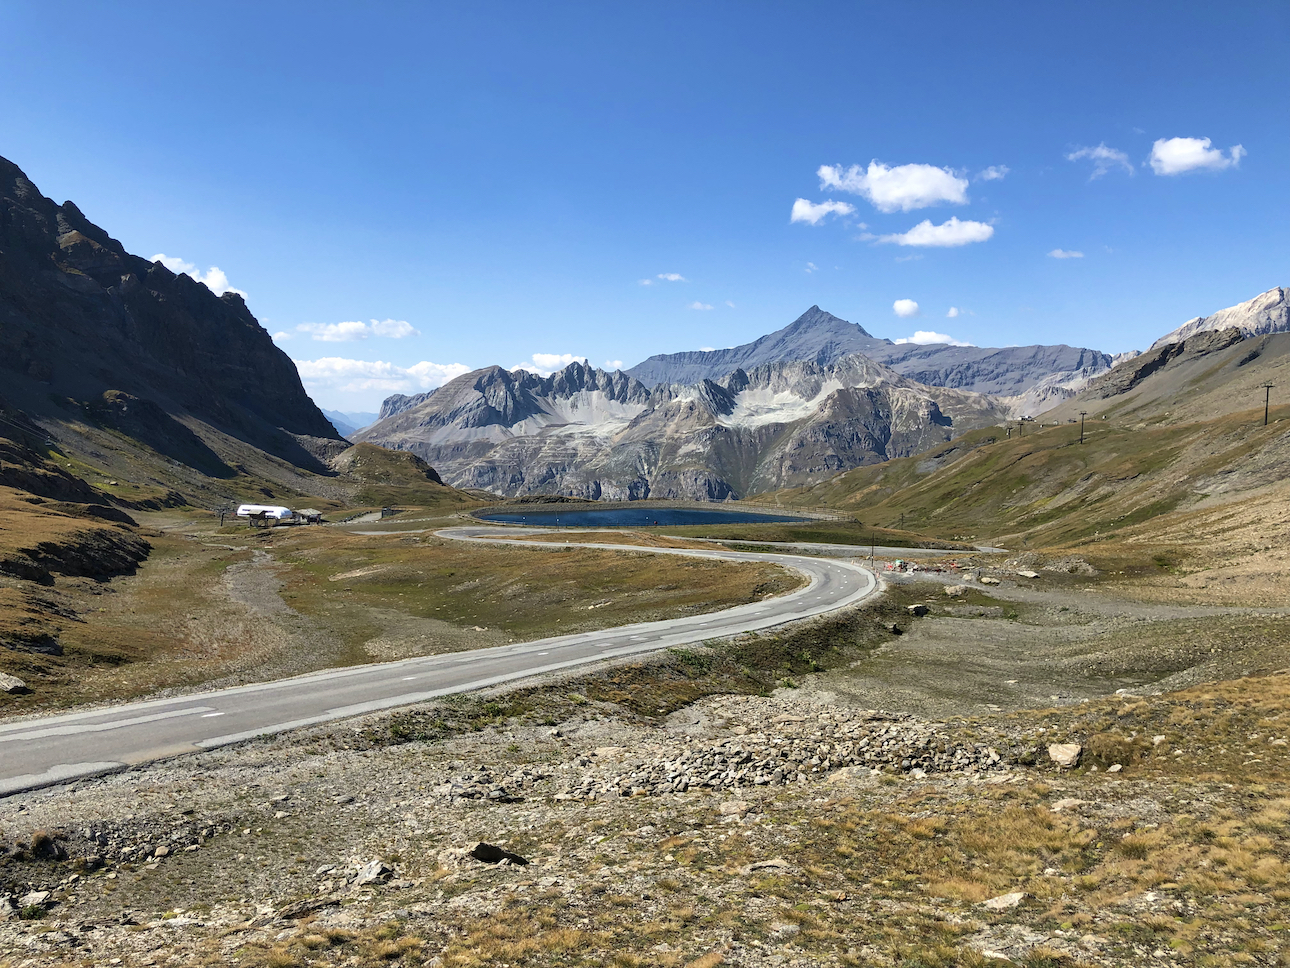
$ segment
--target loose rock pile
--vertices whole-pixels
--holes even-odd
[[[962,771],[977,772],[1001,767],[1005,761],[998,751],[986,745],[953,742],[940,726],[905,716],[890,716],[870,711],[852,722],[807,722],[805,716],[778,716],[766,732],[750,733],[702,746],[675,744],[655,752],[652,756],[619,762],[612,752],[607,756],[584,754],[560,769],[582,774],[566,781],[560,799],[594,799],[607,796],[645,796],[684,792],[696,788],[721,789],[800,784],[846,766],[905,773]]]

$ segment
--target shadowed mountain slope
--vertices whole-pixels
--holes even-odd
[[[338,447],[339,435],[306,394],[291,360],[275,345],[236,292],[217,297],[204,285],[129,253],[70,202],[58,205],[44,196],[15,165],[0,158],[0,367],[4,375],[0,392],[8,402],[34,416],[63,421],[82,421],[141,440],[160,454],[218,477],[226,472],[196,423],[302,468],[325,471],[317,456]]]

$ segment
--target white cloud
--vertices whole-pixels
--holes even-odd
[[[649,278],[646,278],[638,280],[638,284],[642,286],[650,286],[654,285],[654,280]]]
[[[402,367],[390,362],[356,360],[337,357],[326,357],[315,360],[295,360],[295,365],[306,388],[312,395],[318,392],[358,392],[374,390],[390,393],[432,389],[456,377],[468,372],[470,368],[461,364],[440,364],[424,361],[409,367]]]
[[[1004,179],[1011,170],[1005,165],[998,165],[996,166],[990,166],[979,172],[976,177],[980,181],[992,181]]]
[[[247,293],[231,286],[225,273],[216,266],[211,266],[204,274],[198,271],[196,265],[177,257],[166,256],[163,252],[153,256],[151,261],[161,263],[172,272],[186,274],[196,281],[205,284],[217,297],[227,292],[234,292],[246,299]]]
[[[621,370],[624,364],[622,360],[608,360],[604,362],[604,369],[611,371]]]
[[[917,302],[911,299],[898,299],[893,304],[893,311],[898,317],[905,318],[913,317],[919,315],[919,306]]]
[[[790,217],[790,223],[804,222],[813,225],[818,225],[828,214],[848,215],[854,213],[855,209],[853,205],[839,201],[827,201],[819,203],[813,203],[806,199],[798,197],[793,204]]]
[[[1172,175],[1201,170],[1217,171],[1239,166],[1240,159],[1248,153],[1240,144],[1232,146],[1226,156],[1222,150],[1211,147],[1211,139],[1177,137],[1168,139],[1159,139],[1154,142],[1150,159],[1151,168],[1158,175]]]
[[[1060,248],[1056,248],[1047,253],[1048,256],[1057,259],[1080,259],[1084,258],[1084,253],[1079,251],[1071,250],[1064,250]]]
[[[947,312],[946,315],[947,318],[955,318],[959,316],[961,311],[958,307],[951,306]]]
[[[975,345],[968,342],[957,340],[947,334],[938,333],[933,331],[916,331],[911,337],[899,338],[893,341],[897,344],[916,344],[920,345],[933,344],[947,344],[955,346],[970,346]]]
[[[371,319],[367,324],[361,321],[348,321],[328,324],[304,323],[295,327],[298,331],[310,334],[313,340],[329,342],[343,342],[367,339],[372,336],[376,336],[397,339],[420,334],[407,321],[390,319],[382,320]]]
[[[818,267],[812,262],[808,262],[806,266],[804,271],[809,274],[818,271]]]
[[[693,310],[713,310],[713,305],[696,301],[689,304],[687,307]]]
[[[905,233],[880,236],[877,241],[905,246],[954,247],[987,240],[994,234],[994,227],[986,223],[968,220],[960,221],[957,217],[953,217],[939,225],[935,225],[929,220],[925,220]]]
[[[657,275],[658,279],[671,282],[688,281],[681,274],[675,273],[661,273]]]
[[[587,363],[587,357],[573,354],[534,353],[531,357],[531,362],[521,362],[511,367],[511,371],[523,369],[545,377],[559,370],[563,369],[573,362]]]
[[[735,304],[731,300],[726,300],[724,304],[728,307],[732,309],[736,308]]]
[[[292,339],[292,334],[286,331],[278,331],[280,332],[273,333],[271,337],[275,343],[282,342]]]
[[[841,166],[821,166],[817,171],[822,187],[845,191],[863,196],[882,212],[907,211],[943,203],[964,204],[968,201],[967,194],[968,180],[955,174],[952,170],[925,164],[911,164],[889,167],[875,160],[865,170],[855,164],[844,171]]]
[[[701,352],[711,352],[715,351],[715,348],[710,346],[705,346],[699,348]]]
[[[1106,174],[1114,167],[1123,167],[1131,176],[1135,170],[1126,153],[1101,143],[1094,147],[1082,147],[1068,153],[1066,157],[1068,161],[1092,160],[1094,168],[1089,180],[1093,180]]]

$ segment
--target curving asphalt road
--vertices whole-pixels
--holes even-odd
[[[118,770],[136,764],[207,749],[305,726],[409,704],[588,663],[757,630],[816,616],[860,602],[880,587],[873,573],[850,562],[771,553],[669,549],[597,543],[582,546],[739,561],[773,562],[806,574],[809,584],[787,595],[714,613],[556,637],[497,647],[322,671],[283,680],[0,724],[0,796]],[[436,533],[455,540],[535,546],[534,542],[511,539],[512,529],[468,526],[447,529]]]

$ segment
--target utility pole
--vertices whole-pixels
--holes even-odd
[[[1275,385],[1269,382],[1262,385],[1265,390],[1265,413],[1264,426],[1268,426],[1270,393],[1270,389],[1274,387]]]
[[[1080,419],[1080,444],[1082,445],[1085,439],[1084,434],[1084,422],[1087,411],[1079,411]]]
[[[1024,436],[1024,418],[1023,420],[1019,420],[1018,430],[1019,436]]]

